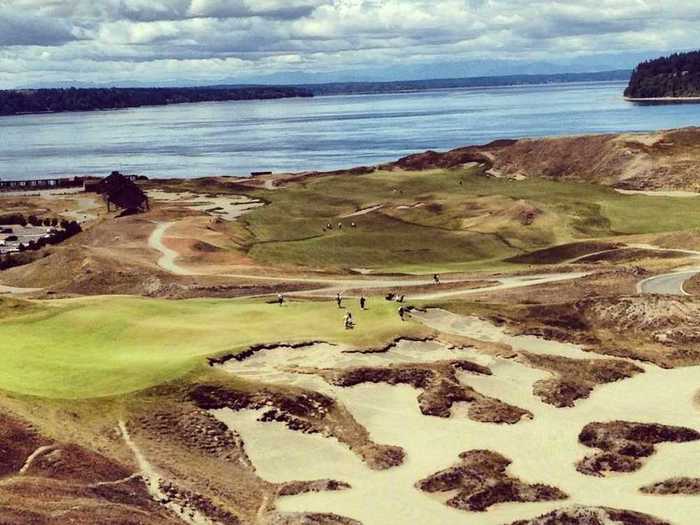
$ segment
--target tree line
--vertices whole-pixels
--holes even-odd
[[[187,103],[240,100],[273,99],[295,97],[310,97],[314,94],[305,88],[277,86],[253,86],[249,87],[215,88],[82,88],[19,90],[0,90],[0,116],[31,113],[106,110],[146,106],[154,106]]]
[[[688,97],[700,97],[700,50],[686,53],[676,53],[669,56],[643,62],[638,65],[633,72],[628,86],[625,91],[625,96],[632,98]]]

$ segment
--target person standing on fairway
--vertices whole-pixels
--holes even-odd
[[[363,296],[361,296],[360,299],[360,304],[361,310],[365,310],[366,304],[366,298]]]
[[[280,294],[277,295],[277,301],[279,305],[279,306],[283,306],[283,304],[285,300],[284,295],[280,293]]]
[[[342,294],[339,292],[337,292],[336,297],[336,301],[338,308],[342,308]]]

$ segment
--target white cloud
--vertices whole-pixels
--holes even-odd
[[[0,84],[6,87],[41,82],[76,80],[110,82],[127,74],[133,79],[145,82],[162,80],[161,74],[173,79],[212,81],[251,77],[282,71],[322,72],[462,61],[514,60],[549,61],[599,54],[653,53],[695,47],[700,40],[700,4],[695,0],[433,0],[0,0]]]
[[[59,45],[76,40],[72,25],[66,20],[24,13],[4,8],[0,4],[0,46],[26,46],[37,45],[42,46]]]

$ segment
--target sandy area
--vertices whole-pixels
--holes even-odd
[[[94,220],[98,218],[96,211],[98,209],[105,204],[99,204],[97,200],[97,195],[86,194],[75,199],[74,199],[77,205],[77,209],[65,211],[59,214],[69,220],[75,220],[81,223]]]
[[[463,417],[441,418],[422,416],[415,402],[416,392],[412,387],[364,384],[349,388],[332,387],[315,376],[302,376],[283,369],[292,366],[348,366],[435,359],[460,354],[474,360],[473,351],[450,350],[433,343],[402,343],[395,351],[382,354],[343,354],[339,347],[321,346],[297,350],[281,349],[260,352],[248,361],[227,363],[228,371],[260,380],[287,382],[329,393],[346,405],[375,441],[404,447],[408,458],[402,466],[379,472],[370,470],[342,444],[319,435],[306,435],[288,430],[282,423],[258,423],[254,412],[219,411],[216,415],[241,434],[251,459],[262,477],[274,481],[309,480],[328,477],[352,484],[351,490],[333,493],[315,493],[283,498],[278,505],[281,511],[333,512],[360,520],[366,525],[400,523],[500,525],[573,504],[600,505],[636,510],[667,519],[679,525],[696,524],[698,499],[684,496],[650,496],[637,491],[640,487],[675,476],[697,477],[700,472],[700,443],[666,444],[636,473],[599,478],[578,474],[574,464],[591,451],[578,443],[578,434],[586,423],[616,419],[700,428],[700,415],[692,403],[700,378],[700,367],[664,370],[644,365],[645,372],[631,379],[598,387],[588,399],[580,400],[573,409],[559,409],[544,404],[531,393],[532,383],[547,375],[510,360],[481,355],[476,360],[492,369],[494,376],[468,375],[468,384],[483,393],[532,411],[535,419],[512,425],[494,425],[475,422]],[[571,495],[570,501],[498,505],[485,513],[474,514],[445,507],[439,500],[422,494],[413,484],[439,470],[453,465],[458,454],[471,449],[490,449],[514,460],[509,473],[528,483],[548,483]],[[504,342],[529,351],[577,357],[591,357],[574,345],[548,342],[534,337],[510,336],[485,321],[446,316],[434,311],[425,321],[451,332],[482,340]]]
[[[533,336],[517,336],[509,335],[503,328],[476,317],[467,317],[458,315],[439,309],[432,309],[425,313],[418,313],[412,314],[425,324],[442,332],[450,334],[467,336],[482,341],[493,343],[500,343],[512,346],[514,350],[523,350],[535,353],[554,355],[577,359],[589,359],[593,357],[600,357],[584,351],[577,345],[546,340]]]
[[[13,295],[28,294],[34,293],[43,290],[42,288],[24,288],[8,286],[0,284],[0,295],[7,294]]]
[[[655,191],[635,190],[615,189],[619,193],[629,195],[644,195],[651,196],[668,197],[687,198],[700,197],[700,193],[688,191],[679,191],[669,190],[665,191],[659,190]]]
[[[26,197],[26,204],[35,204],[40,208],[27,210],[15,210],[27,215],[36,214],[41,216],[58,217],[76,221],[82,223],[95,220],[99,217],[97,211],[104,205],[98,195],[93,193],[85,193],[82,187],[51,190],[19,191],[0,192],[0,199],[9,198]]]
[[[384,204],[379,204],[359,210],[352,213],[341,216],[340,218],[348,218],[360,216],[365,215],[382,208]]]
[[[297,386],[317,391],[326,394],[335,395],[339,389],[330,385],[317,375],[298,373],[293,372],[295,367],[314,368],[349,368],[361,366],[371,366],[378,367],[396,364],[424,363],[445,360],[467,359],[488,367],[491,358],[466,349],[450,349],[439,343],[425,342],[401,341],[388,352],[363,354],[359,353],[349,353],[345,347],[320,344],[308,347],[296,348],[282,347],[261,351],[241,362],[233,360],[223,365],[225,369],[238,376],[263,382]]]
[[[212,216],[219,217],[228,221],[234,221],[249,210],[259,207],[264,206],[263,202],[245,196],[227,195],[211,196],[187,192],[174,193],[161,190],[149,190],[148,197],[154,200],[180,204],[186,208],[206,213]]]

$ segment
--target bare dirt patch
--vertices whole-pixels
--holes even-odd
[[[49,445],[51,441],[42,436],[36,428],[26,422],[8,415],[0,413],[0,446],[2,446],[2,453],[0,456],[0,477],[6,476],[20,471],[27,460],[33,452],[43,446]]]
[[[510,502],[536,502],[566,499],[567,495],[557,488],[541,484],[527,484],[509,475],[506,471],[511,461],[498,453],[487,450],[473,450],[459,454],[460,462],[456,466],[446,469],[420,481],[416,485],[418,489],[428,493],[457,493],[446,500],[446,505],[462,510],[483,511],[496,504]]]
[[[700,478],[678,477],[680,478],[673,478],[660,482],[645,486],[640,489],[644,494],[669,495],[690,495],[695,496],[700,495]]]
[[[317,480],[313,481],[296,481],[284,483],[278,490],[278,496],[291,496],[313,492],[337,491],[350,489],[352,487],[347,483],[334,480]]]
[[[266,517],[266,525],[363,525],[358,521],[331,513],[291,513],[281,514],[277,513]]]
[[[530,520],[520,520],[512,523],[511,525],[629,525],[671,525],[667,522],[646,514],[625,510],[614,509],[605,507],[588,507],[578,506],[554,511]]]
[[[665,368],[700,365],[700,351],[697,346],[700,341],[700,301],[693,297],[673,296],[643,295],[586,298],[575,302],[519,306],[511,309],[506,313],[494,316],[493,320],[507,325],[519,333],[539,336],[552,340],[583,345],[589,351],[612,356],[628,358],[649,362]]]
[[[520,352],[521,360],[529,366],[552,372],[556,377],[538,381],[533,386],[533,393],[546,403],[559,407],[572,407],[578,399],[588,398],[596,386],[614,382],[629,378],[639,373],[643,373],[643,369],[627,361],[606,359],[594,359],[588,360],[567,358],[562,356],[550,356],[525,352]]]
[[[162,508],[150,498],[143,481],[130,467],[91,449],[76,444],[57,441],[46,435],[35,426],[17,417],[0,412],[0,523],[14,524],[27,523],[43,525],[56,523],[56,515],[67,523],[115,523],[135,525],[147,522],[156,525],[172,525],[180,523],[176,516]]]
[[[385,368],[361,367],[342,370],[313,370],[331,384],[343,387],[349,387],[365,383],[407,384],[421,391],[418,401],[421,412],[425,415],[447,418],[451,416],[453,404],[460,402],[469,404],[468,416],[475,421],[513,424],[518,422],[524,417],[533,416],[527,411],[504,403],[499,400],[482,395],[469,386],[463,385],[457,377],[457,371],[488,375],[492,372],[487,368],[465,360],[460,361],[440,362],[418,365],[393,365]]]
[[[655,450],[655,445],[668,442],[675,443],[681,443],[700,440],[700,433],[688,428],[654,424],[648,424],[619,421],[604,423],[591,423],[585,426],[579,435],[579,441],[588,447],[601,449],[601,451],[580,461],[576,467],[579,472],[593,476],[602,476],[610,472],[633,472],[641,468],[643,464],[643,459],[654,454]]]

